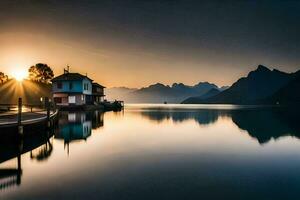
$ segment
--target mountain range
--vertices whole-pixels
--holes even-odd
[[[191,97],[188,98],[183,101],[182,100],[182,104],[196,104],[200,101],[202,101],[211,97],[215,96],[220,93],[222,92],[219,89],[213,88],[208,91],[208,92],[204,94],[199,96]]]
[[[197,104],[203,103],[204,104],[291,104],[300,103],[300,94],[299,90],[300,82],[300,70],[294,73],[288,73],[280,71],[276,69],[271,70],[267,66],[259,65],[255,70],[249,72],[248,75],[239,79],[230,86],[219,87],[213,83],[203,82],[199,82],[198,84],[191,86],[180,83],[175,83],[170,86],[158,83],[145,87],[139,89],[135,88],[126,88],[124,87],[110,88],[106,90],[107,96],[109,100],[122,99],[127,103],[161,103],[165,102],[170,103]]]
[[[220,87],[220,88],[216,85],[212,83],[204,82],[200,82],[197,84],[192,86],[186,85],[182,83],[175,83],[170,86],[159,83],[154,84],[147,87],[139,88],[141,89],[131,88],[119,87],[111,88],[107,89],[106,92],[108,99],[112,100],[121,98],[123,100],[127,103],[161,103],[165,102],[170,103],[179,103],[189,97],[198,95],[202,95],[206,93],[212,89],[214,89],[218,91],[222,91],[228,87]]]
[[[225,90],[219,93],[215,92],[215,95],[211,95],[207,97],[203,96],[198,96],[186,99],[181,103],[192,104],[200,103],[221,104],[275,104],[300,103],[299,85],[300,77],[300,71],[293,73],[286,73],[275,69],[271,70],[263,65],[259,65],[256,70],[252,71],[245,77],[243,77],[236,81],[232,86]]]

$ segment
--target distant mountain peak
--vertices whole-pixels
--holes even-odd
[[[169,85],[165,85],[161,83],[155,83],[157,84],[153,84],[148,87],[149,88],[153,88],[151,89],[158,88],[170,88],[170,86]],[[146,86],[144,89],[147,88]]]
[[[185,84],[181,83],[174,83],[173,82],[172,87],[185,86]]]
[[[205,101],[211,103],[219,103],[242,104],[251,104],[259,102],[260,100],[272,95],[273,94],[286,84],[293,78],[294,74],[284,73],[286,72],[281,72],[277,70],[271,70],[263,65],[259,65],[256,70],[250,72],[247,77],[243,77],[236,81],[231,87],[217,95],[210,98]]]
[[[257,69],[254,71],[269,71],[267,72],[271,71],[269,68],[263,65],[258,65]]]
[[[200,87],[204,87],[211,86],[215,88],[218,88],[218,86],[213,83],[205,82],[199,82],[198,84],[194,85],[195,88]]]
[[[158,83],[153,84],[148,87],[153,86],[166,86],[163,84],[158,82]]]
[[[212,84],[206,81],[204,82],[200,82],[197,84],[195,85],[207,85]]]
[[[258,65],[257,69],[254,70],[249,72],[248,76],[245,78],[249,78],[254,79],[258,77],[262,77],[266,75],[267,74],[272,73],[272,71],[268,68],[267,67],[262,65]],[[240,79],[241,80],[243,80],[244,77]]]
[[[117,89],[130,90],[137,90],[137,88],[133,88],[124,86],[113,86],[115,87],[110,87],[106,89]]]

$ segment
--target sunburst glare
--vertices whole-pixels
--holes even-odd
[[[26,70],[24,69],[19,69],[15,70],[12,74],[12,77],[15,79],[20,82],[24,80],[26,77],[27,79],[28,74]]]

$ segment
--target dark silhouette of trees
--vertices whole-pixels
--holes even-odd
[[[7,80],[8,82],[8,76],[6,75],[2,72],[0,72],[0,84],[2,84],[6,82]]]
[[[33,81],[45,83],[49,83],[50,81],[54,76],[53,70],[46,64],[40,63],[39,63],[35,65],[30,67],[28,71],[29,73],[29,79]]]

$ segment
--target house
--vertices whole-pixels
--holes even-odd
[[[104,93],[104,89],[105,87],[97,83],[92,83],[92,94],[93,102],[98,103],[100,103],[104,101],[104,97],[105,97]]]
[[[68,70],[65,70],[63,74],[52,79],[52,87],[53,99],[57,106],[78,106],[82,105],[91,104],[93,103],[92,88],[92,84],[93,80],[85,76],[78,73],[71,73],[70,74]]]

